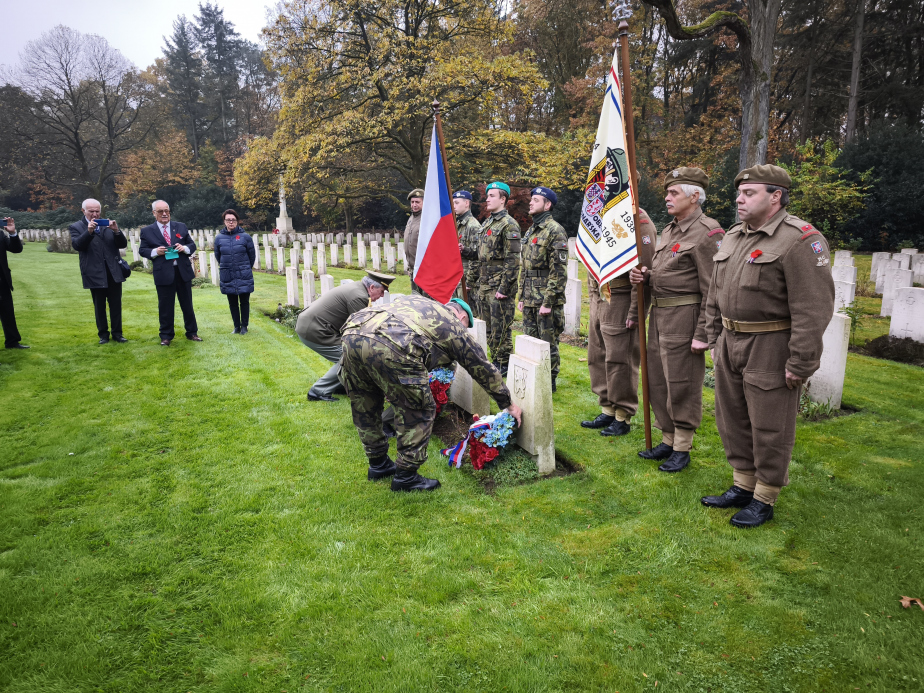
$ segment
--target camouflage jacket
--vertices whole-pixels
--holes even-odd
[[[482,223],[482,235],[477,258],[481,264],[480,286],[482,291],[492,295],[496,292],[512,297],[516,292],[520,260],[520,226],[504,209],[499,212],[493,213]]]
[[[487,391],[502,410],[510,405],[511,397],[499,370],[491,364],[485,353],[451,309],[431,299],[418,295],[408,295],[400,298],[388,305],[369,307],[350,315],[340,334],[357,331],[378,344],[372,349],[381,349],[387,353],[396,353],[401,359],[419,362],[427,371],[456,362],[460,364],[478,384]]]
[[[567,263],[568,255],[567,236],[563,227],[553,219],[550,213],[546,212],[535,217],[532,224],[524,236],[521,257],[521,269],[519,283],[519,300],[523,302],[525,307],[542,307],[551,308],[565,304],[565,287],[567,279]]]
[[[477,263],[478,251],[481,239],[481,225],[474,217],[470,211],[466,211],[462,216],[456,218],[456,223],[459,235],[459,242],[463,247],[461,253],[463,260],[463,266],[466,271],[470,266]]]

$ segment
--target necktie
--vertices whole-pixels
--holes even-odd
[[[163,224],[163,233],[167,247],[171,246],[169,233],[167,224]]]

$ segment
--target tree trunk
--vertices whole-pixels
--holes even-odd
[[[345,231],[348,235],[354,232],[354,211],[352,201],[345,201],[344,204]]]
[[[742,78],[741,90],[742,110],[742,138],[739,156],[739,164],[742,169],[755,165],[766,163],[768,147],[770,98],[774,52],[774,42],[780,15],[782,0],[748,0],[753,66],[753,84],[748,86]]]
[[[801,144],[804,145],[809,137],[811,129],[811,89],[813,76],[814,62],[814,47],[811,47],[809,53],[809,60],[807,68],[807,72],[805,94],[802,117],[801,136],[800,135]]]
[[[857,0],[857,6],[855,18],[855,31],[853,47],[851,79],[849,96],[845,140],[849,143],[855,138],[859,95],[859,87],[862,57],[863,37],[863,32],[865,17],[865,0]]]

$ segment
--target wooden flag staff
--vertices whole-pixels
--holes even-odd
[[[450,180],[446,151],[443,135],[440,108],[440,101],[434,100],[432,107],[434,115],[439,145],[443,166],[445,180],[451,204],[453,192]],[[461,279],[461,286],[464,300],[469,304],[469,298],[464,273]],[[452,216],[457,239],[459,236],[457,222],[455,214],[453,209]],[[468,327],[474,327],[473,324]]]
[[[636,157],[634,133],[634,119],[632,102],[631,79],[628,45],[628,22],[623,18],[618,25],[621,55],[624,114],[631,184],[633,188],[635,201],[634,208],[634,223],[637,251],[641,257],[641,235],[638,211],[638,193],[639,189],[636,165]],[[645,303],[644,298],[644,282],[636,285],[638,309],[638,323],[640,350],[640,366],[642,385],[646,450],[652,448],[647,359]]]

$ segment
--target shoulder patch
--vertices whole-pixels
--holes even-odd
[[[807,224],[801,227],[802,232],[803,231],[809,231],[813,228],[811,224]]]
[[[553,246],[554,249],[567,250],[567,242],[556,242]]]
[[[821,235],[821,233],[817,230],[812,230],[803,234],[800,238],[800,240],[803,240],[813,235]],[[810,226],[807,228],[811,228]],[[805,228],[807,227],[803,227],[803,229]]]
[[[724,235],[724,229],[720,228],[718,228],[711,230],[707,235],[707,237],[710,237],[714,235],[719,233],[723,233]]]
[[[642,238],[642,243],[645,244],[649,244],[651,243],[651,239],[649,235],[643,235]]]
[[[823,245],[818,241],[814,241],[811,245],[812,248],[814,253],[817,254],[822,253],[824,249],[823,250]]]

